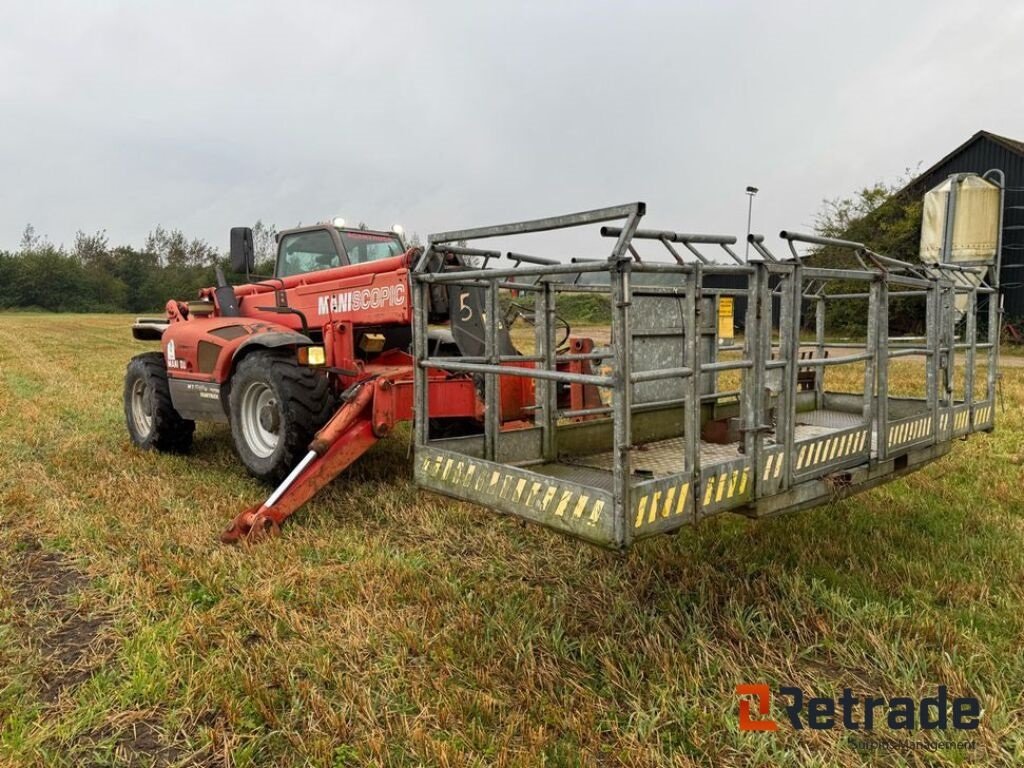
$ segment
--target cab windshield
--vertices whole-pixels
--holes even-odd
[[[364,231],[338,230],[350,263],[354,264],[383,259],[399,255],[405,250],[397,235]]]
[[[286,235],[282,240],[277,273],[277,277],[286,277],[341,266],[341,262],[334,243],[329,232],[323,229]]]
[[[343,265],[330,231],[326,228],[285,235],[281,241],[277,272],[277,277],[285,277],[338,267]],[[386,233],[377,233],[359,230],[339,230],[337,230],[351,265],[386,258],[402,254],[405,249],[397,235]]]

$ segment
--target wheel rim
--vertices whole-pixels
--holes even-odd
[[[280,416],[277,399],[271,387],[263,382],[253,382],[246,387],[241,399],[240,420],[243,436],[248,447],[258,458],[268,458],[273,454],[279,444]]]
[[[143,379],[139,377],[132,385],[130,404],[131,415],[134,427],[139,436],[144,439],[149,436],[153,426],[152,409],[152,399],[151,390]]]

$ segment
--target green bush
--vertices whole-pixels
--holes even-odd
[[[586,293],[563,293],[557,298],[556,309],[558,315],[571,324],[607,324],[611,322],[611,309],[609,297],[606,295]]]

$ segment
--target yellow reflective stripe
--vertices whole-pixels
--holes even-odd
[[[524,503],[525,506],[533,506],[537,496],[543,486],[541,482],[534,482],[531,486],[530,491]]]
[[[653,522],[656,516],[662,492],[659,490],[653,493],[649,513],[649,522]]]
[[[677,490],[676,486],[670,486],[667,491],[666,499],[661,511],[661,517],[668,517],[671,512],[672,503]]]
[[[527,482],[526,478],[520,479],[516,485],[516,488],[513,497],[513,501],[518,503],[521,500],[523,492]]]
[[[688,495],[690,484],[687,482],[680,487],[680,492],[677,503],[675,513],[677,516],[683,512],[685,502]]]
[[[560,517],[564,515],[565,510],[574,494],[572,491],[566,490],[562,492],[562,496],[555,510],[554,514]]]
[[[586,505],[590,498],[589,496],[585,495],[581,495],[573,512],[573,518],[580,518]]]
[[[638,509],[634,527],[639,528],[643,521],[648,500],[649,497],[646,495],[641,497],[638,505]]]
[[[558,489],[554,486],[549,486],[546,492],[540,505],[540,509],[543,511],[547,511],[547,508]]]

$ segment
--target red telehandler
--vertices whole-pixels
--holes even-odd
[[[218,268],[218,286],[201,290],[198,301],[168,301],[165,319],[138,319],[132,328],[135,339],[161,341],[162,351],[137,355],[128,366],[124,389],[126,423],[133,442],[144,449],[187,451],[191,444],[196,420],[228,421],[237,455],[253,476],[281,484],[265,503],[242,512],[221,536],[226,543],[276,530],[288,516],[402,421],[411,420],[413,407],[412,309],[410,270],[424,249],[406,247],[399,232],[346,228],[342,219],[279,233],[275,275],[231,288]],[[450,330],[430,330],[427,341],[432,353],[456,357],[478,355],[484,350],[486,314],[480,288],[432,291],[425,313],[427,323],[450,325]],[[436,370],[428,375],[432,434],[450,436],[483,432],[484,405],[473,374]],[[532,420],[533,381],[525,377],[502,377],[499,396],[501,424],[514,428]],[[249,275],[254,267],[252,231],[247,228],[231,229],[231,268]],[[468,250],[454,247],[433,254],[431,270],[464,269]],[[562,399],[599,402],[595,388],[575,383]],[[499,321],[501,354],[516,357],[507,329]],[[562,367],[582,371],[590,364],[577,360]],[[571,340],[574,346],[590,348],[584,341]]]
[[[166,318],[135,321],[135,338],[160,341],[162,350],[136,356],[128,366],[124,392],[127,429],[140,448],[186,451],[197,420],[229,421],[236,452],[252,475],[279,484],[266,501],[239,514],[221,537],[228,542],[276,531],[286,518],[402,421],[413,421],[413,476],[421,487],[533,521],[594,544],[618,550],[724,511],[759,517],[834,501],[914,471],[950,452],[954,439],[994,429],[999,336],[998,239],[981,255],[972,239],[965,264],[953,235],[931,261],[910,264],[875,252],[863,244],[782,231],[789,255],[778,259],[759,234],[747,237],[753,259],[740,259],[731,236],[639,228],[644,203],[431,235],[425,249],[407,248],[397,233],[347,228],[339,221],[281,232],[274,275],[231,288],[218,272],[218,286],[202,290],[198,301],[169,301]],[[614,245],[599,258],[566,260],[471,247],[467,243],[587,226]],[[604,312],[600,342],[573,336],[559,314],[570,300]],[[926,321],[922,338],[889,335],[890,299],[913,305]],[[249,274],[253,268],[252,232],[238,227],[230,232],[232,269]],[[853,343],[830,340],[827,320],[835,315],[864,322]],[[808,260],[797,246],[848,252],[852,259],[839,269]],[[911,370],[891,394],[889,369],[892,358],[907,358]],[[518,351],[508,330],[515,318],[527,318],[533,338],[517,335]],[[955,178],[967,196],[979,180]],[[856,309],[835,314],[830,308],[852,302]],[[904,396],[913,379],[917,396]],[[639,249],[657,249],[660,260]]]

